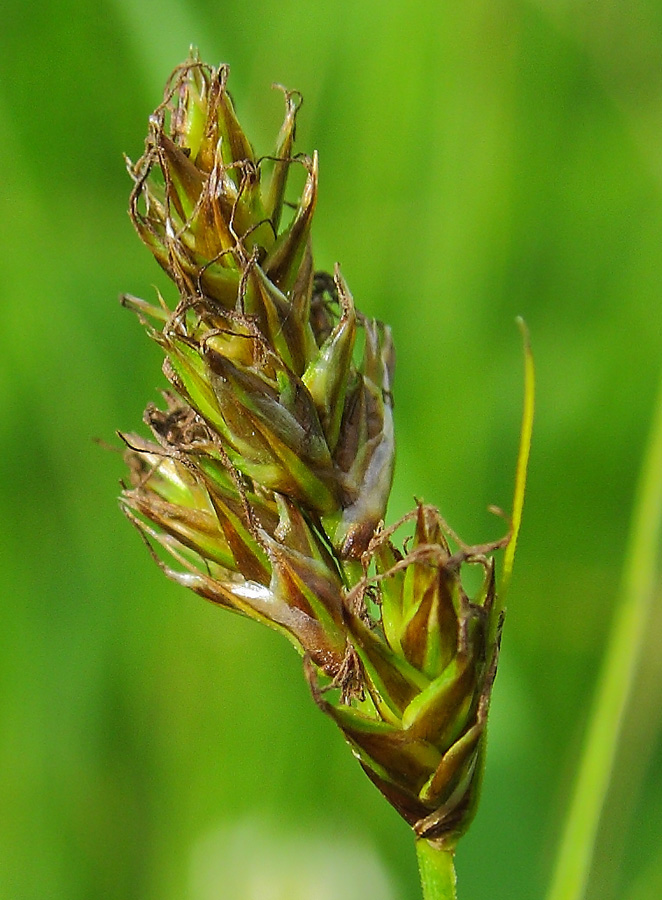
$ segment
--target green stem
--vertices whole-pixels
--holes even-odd
[[[599,822],[611,776],[625,710],[629,701],[655,594],[662,526],[662,384],[649,440],[640,475],[620,591],[621,601],[613,623],[611,637],[598,685],[582,758],[547,900],[580,900],[585,894]]]
[[[503,573],[498,602],[499,608],[503,607],[507,591],[511,580],[518,537],[521,525],[532,436],[535,404],[535,368],[531,350],[529,332],[523,319],[519,317],[517,322],[522,334],[523,341],[525,370],[524,377],[524,399],[519,447],[516,468],[514,493],[511,520],[511,535],[504,556]]]
[[[454,865],[454,848],[446,847],[419,837],[416,841],[417,856],[424,900],[456,900],[456,877]]]

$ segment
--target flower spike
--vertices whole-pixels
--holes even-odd
[[[131,484],[122,491],[121,507],[144,537],[165,574],[214,603],[267,624],[286,635],[302,655],[314,702],[336,722],[370,779],[420,837],[452,849],[473,816],[480,783],[488,708],[497,665],[502,617],[497,597],[494,553],[509,541],[469,548],[457,539],[434,507],[421,503],[396,526],[384,527],[395,459],[392,399],[395,352],[389,327],[360,313],[338,266],[333,275],[314,271],[310,233],[318,194],[318,157],[292,155],[300,95],[284,89],[285,118],[272,156],[257,157],[241,126],[227,88],[229,67],[211,68],[194,54],[173,72],[162,102],[150,118],[145,153],[129,170],[134,183],[129,212],[140,237],[175,284],[179,298],[173,308],[125,295],[124,299],[165,353],[164,372],[170,385],[161,408],[150,403],[144,416],[153,438],[124,435]],[[292,166],[304,166],[307,176],[300,198],[287,198]],[[478,567],[483,581],[474,596],[467,595],[461,575],[467,566]],[[518,486],[522,481],[532,412],[526,413]],[[517,489],[514,534],[518,531],[523,490]],[[512,568],[512,544],[507,556],[507,576]]]

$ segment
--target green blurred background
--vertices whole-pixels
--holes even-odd
[[[0,460],[0,574],[0,899],[5,900],[316,900],[334,897],[409,900],[420,896],[410,833],[363,776],[341,737],[310,702],[296,654],[277,635],[222,612],[164,581],[115,502],[123,461],[93,443],[135,426],[163,383],[158,350],[116,299],[121,290],[148,297],[165,281],[133,232],[125,211],[129,186],[121,153],[136,158],[166,77],[194,43],[209,62],[228,61],[238,111],[259,152],[269,152],[283,111],[274,80],[303,91],[298,149],[320,152],[321,174],[315,241],[318,268],[340,261],[360,307],[392,323],[398,351],[396,406],[399,453],[390,519],[411,508],[414,496],[436,503],[465,539],[475,542],[501,534],[487,504],[510,505],[521,403],[522,359],[515,315],[529,323],[540,380],[527,507],[494,700],[488,765],[479,817],[457,853],[461,900],[542,899],[617,591],[633,493],[662,357],[662,1],[520,0],[339,2],[151,0],[4,0],[0,41]],[[660,621],[650,627],[652,653],[639,682],[598,847],[591,900],[656,900],[662,893],[662,694],[655,650]]]

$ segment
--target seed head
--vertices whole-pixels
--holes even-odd
[[[452,843],[470,821],[478,788],[488,704],[496,669],[499,629],[492,553],[500,544],[470,549],[456,540],[434,508],[421,504],[397,526],[413,532],[400,548],[383,524],[395,460],[391,395],[395,353],[389,327],[360,313],[337,266],[333,276],[314,271],[310,235],[318,188],[318,156],[292,155],[299,94],[283,89],[286,115],[272,155],[257,157],[237,119],[227,87],[229,68],[212,69],[194,56],[173,72],[162,102],[151,117],[144,155],[128,168],[134,182],[129,211],[139,235],[177,287],[178,300],[171,309],[160,296],[156,305],[127,295],[122,300],[135,311],[165,355],[164,372],[170,386],[160,407],[150,404],[143,417],[153,437],[124,434],[131,484],[122,491],[121,506],[143,535],[166,575],[216,604],[258,620],[286,634],[304,657],[306,672],[316,703],[338,724],[370,778],[419,835]],[[460,577],[465,566],[480,566],[483,586],[473,599],[466,594]],[[290,172],[302,167],[306,180],[298,201],[286,200]]]

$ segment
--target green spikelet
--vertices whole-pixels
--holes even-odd
[[[227,88],[228,68],[212,69],[193,57],[174,71],[162,103],[151,117],[144,156],[128,169],[134,182],[129,211],[138,233],[179,290],[175,309],[124,296],[165,353],[164,372],[171,386],[162,409],[150,404],[144,416],[153,439],[124,434],[132,484],[122,492],[122,508],[144,535],[164,573],[210,601],[266,623],[285,634],[301,652],[315,701],[340,727],[367,774],[419,836],[452,846],[472,817],[479,783],[488,705],[496,668],[500,627],[492,553],[499,545],[469,549],[455,540],[435,509],[421,504],[397,526],[413,532],[400,548],[383,524],[393,474],[394,444],[391,393],[395,354],[388,327],[359,313],[338,269],[333,276],[314,272],[310,235],[318,188],[318,158],[292,154],[299,95],[284,90],[285,118],[272,156],[258,158],[239,124]],[[479,566],[484,576],[477,597],[466,596],[460,573],[466,565]],[[285,202],[291,168],[304,168],[305,183],[298,202]]]

